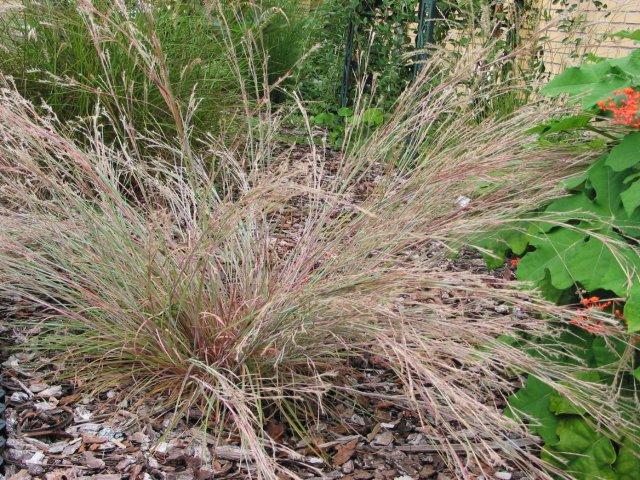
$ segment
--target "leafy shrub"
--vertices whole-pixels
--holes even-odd
[[[365,109],[358,117],[354,117],[354,110],[348,107],[342,107],[335,113],[329,111],[325,111],[313,116],[312,120],[315,125],[327,128],[329,145],[335,148],[341,148],[345,140],[345,134],[350,123],[353,127],[358,128],[359,124],[365,128],[370,133],[372,129],[379,127],[384,123],[384,112],[379,108],[374,107]]]
[[[640,236],[640,213],[636,170],[640,162],[640,136],[636,131],[614,137],[613,145],[607,155],[597,161],[586,172],[566,181],[567,195],[549,204],[545,209],[545,213],[552,216],[561,227],[548,222],[533,223],[526,232],[519,228],[503,233],[504,238],[499,240],[501,247],[495,246],[499,254],[497,262],[501,262],[508,249],[517,255],[527,254],[518,265],[518,277],[538,284],[552,300],[558,300],[564,291],[578,284],[587,291],[606,290],[627,301],[623,310],[630,332],[640,331],[640,324],[633,270],[639,266],[633,239]],[[604,119],[595,115],[612,111],[625,115],[624,110],[635,106],[627,88],[640,81],[640,49],[624,58],[591,63],[569,69],[552,80],[543,90],[548,95],[568,94],[575,97],[587,110],[585,114],[574,115],[556,120],[536,129],[544,138],[585,128],[598,131]],[[624,245],[623,253],[617,253],[611,245]],[[634,126],[635,118],[629,118],[629,126]],[[576,228],[568,228],[563,224],[575,224]],[[529,245],[536,250],[527,253]]]
[[[376,93],[387,100],[386,106],[390,105],[407,85],[411,77],[411,68],[404,56],[413,49],[409,35],[409,24],[416,21],[415,2],[408,0],[363,1],[359,0],[328,0],[322,2],[313,13],[312,43],[316,43],[319,47],[302,67],[299,77],[299,86],[304,97],[309,100],[322,102],[328,105],[339,105],[339,95],[344,67],[344,59],[348,25],[352,21],[355,31],[351,75],[356,79],[366,78],[370,89],[375,76]]]
[[[106,108],[113,117],[124,116],[140,131],[174,129],[180,126],[175,117],[190,117],[190,126],[202,131],[217,130],[239,107],[242,95],[262,95],[253,88],[255,76],[263,74],[250,70],[247,58],[256,56],[252,63],[261,67],[264,59],[272,80],[292,69],[304,49],[305,33],[297,10],[292,2],[272,0],[240,7],[228,6],[214,2],[208,6],[196,0],[176,0],[144,3],[144,8],[130,6],[124,2],[97,1],[89,2],[38,0],[24,0],[21,8],[2,13],[0,33],[0,71],[14,78],[21,93],[34,101],[45,101],[63,121],[92,117],[97,107]],[[248,85],[242,89],[241,80]]]
[[[325,0],[311,14],[309,44],[317,46],[297,71],[297,86],[303,99],[310,103],[310,111],[318,118],[317,123],[328,128],[331,145],[338,146],[343,143],[342,133],[345,108],[357,109],[356,104],[364,98],[368,105],[386,112],[392,109],[399,96],[413,80],[417,67],[428,55],[428,51],[438,52],[442,46],[447,45],[449,64],[439,63],[442,70],[450,70],[460,61],[470,45],[481,46],[487,49],[482,62],[495,63],[493,69],[482,69],[482,77],[469,79],[463,87],[478,90],[472,96],[475,102],[478,120],[499,113],[507,115],[526,103],[530,92],[530,78],[540,73],[538,64],[525,74],[520,67],[531,62],[531,56],[518,49],[523,41],[519,30],[527,25],[524,17],[538,12],[538,6],[529,2],[507,5],[501,0],[487,1],[436,1],[435,18],[425,23],[432,29],[429,41],[420,52],[416,47],[418,13],[417,2],[408,0]],[[354,30],[351,60],[345,71],[345,57],[350,25]],[[436,88],[447,73],[432,70],[432,79],[424,88]],[[349,86],[348,98],[341,98],[346,81],[346,72]],[[489,92],[483,89],[490,82],[496,87]],[[478,95],[484,90],[485,98]],[[346,99],[346,106],[340,107]]]
[[[524,222],[500,233],[490,241],[490,248],[499,255],[489,260],[497,267],[508,252],[522,257],[517,264],[517,279],[536,284],[548,299],[560,303],[577,303],[583,307],[577,310],[566,335],[575,343],[571,357],[564,360],[608,368],[611,373],[593,378],[614,386],[618,396],[637,409],[630,421],[638,418],[637,392],[640,380],[640,357],[636,346],[640,323],[640,252],[636,246],[640,234],[640,132],[611,127],[611,122],[634,129],[639,127],[638,90],[640,83],[640,49],[623,59],[606,59],[567,69],[544,87],[543,92],[551,96],[566,95],[574,102],[578,102],[586,111],[550,122],[536,129],[544,141],[582,141],[580,135],[585,131],[602,133],[610,142],[608,152],[584,172],[565,182],[566,196],[548,204],[543,210],[544,220]],[[535,428],[545,442],[542,457],[557,464],[578,479],[604,478],[630,480],[640,471],[640,445],[637,438],[621,438],[597,428],[587,414],[535,377],[529,377],[526,387],[510,398],[510,416],[523,416],[537,424]],[[618,320],[623,319],[629,334],[616,340],[608,339],[605,334]],[[597,310],[610,314],[594,324],[584,320],[585,310]],[[553,342],[547,337],[540,342]]]

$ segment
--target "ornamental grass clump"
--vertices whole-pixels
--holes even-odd
[[[357,382],[358,364],[373,361],[399,385],[399,393],[386,399],[396,407],[414,411],[424,431],[442,443],[451,465],[464,477],[472,465],[515,463],[532,475],[550,478],[551,468],[512,439],[532,437],[520,424],[504,416],[499,405],[514,389],[518,375],[530,373],[552,386],[610,431],[633,435],[632,409],[604,385],[588,382],[588,366],[561,360],[568,354],[561,343],[527,344],[525,338],[560,335],[555,322],[568,323],[576,312],[542,301],[517,284],[468,270],[444,268],[451,252],[479,233],[514,220],[519,214],[558,195],[557,183],[599,152],[577,153],[557,145],[535,146],[529,130],[558,109],[542,103],[521,109],[508,117],[476,121],[473,98],[461,100],[462,85],[477,74],[477,57],[444,69],[445,53],[428,65],[414,85],[402,95],[386,123],[365,141],[353,130],[354,147],[332,162],[311,138],[304,155],[275,143],[284,112],[269,112],[267,97],[260,111],[247,107],[251,129],[243,145],[213,137],[172,139],[128,131],[127,137],[105,142],[105,125],[118,120],[99,110],[79,131],[69,132],[52,116],[44,115],[5,81],[0,97],[0,297],[5,301],[17,298],[40,311],[35,317],[15,321],[33,333],[26,347],[64,363],[64,370],[52,370],[49,375],[68,378],[92,392],[125,387],[132,400],[150,399],[175,409],[176,418],[198,409],[203,428],[215,428],[238,435],[253,479],[295,475],[276,455],[275,442],[264,431],[266,420],[276,417],[301,439],[309,419],[333,416],[336,405],[383,394]],[[441,72],[440,85],[426,89],[434,71]],[[616,325],[601,312],[592,312],[594,319]],[[520,337],[523,349],[505,339]]]

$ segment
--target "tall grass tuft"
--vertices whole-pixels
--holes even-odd
[[[517,374],[532,373],[552,385],[612,432],[634,434],[629,409],[609,387],[583,380],[587,365],[561,363],[564,346],[532,345],[522,350],[502,340],[512,335],[559,335],[557,324],[571,317],[572,311],[546,303],[517,284],[475,272],[444,269],[449,253],[480,233],[516,219],[518,215],[559,194],[557,183],[599,153],[579,154],[560,145],[536,145],[529,130],[561,109],[540,102],[499,118],[476,119],[474,92],[463,87],[478,74],[480,52],[448,67],[446,53],[433,58],[413,86],[402,95],[386,124],[365,140],[356,126],[347,134],[346,154],[326,163],[326,152],[310,139],[304,163],[294,151],[275,144],[284,112],[272,111],[267,101],[250,121],[246,142],[233,144],[214,136],[167,138],[139,131],[131,138],[105,139],[106,127],[123,119],[100,110],[71,134],[55,117],[43,114],[5,78],[0,94],[0,299],[21,298],[42,313],[18,324],[38,328],[27,347],[59,358],[82,387],[97,391],[126,385],[133,399],[157,395],[180,416],[193,407],[203,412],[203,426],[222,425],[238,434],[256,477],[273,479],[294,473],[278,461],[263,425],[274,414],[295,431],[303,430],[306,416],[332,415],[334,404],[378,395],[354,380],[360,362],[373,358],[400,384],[402,393],[387,399],[396,406],[414,411],[425,431],[442,440],[452,466],[464,477],[472,464],[513,461],[532,475],[548,479],[554,470],[512,440],[514,434],[529,437],[521,425],[505,417],[495,403],[513,391]],[[464,456],[446,440],[451,437],[464,445]],[[479,432],[473,441],[462,434],[463,430]],[[440,83],[433,87],[432,72],[438,72]]]
[[[242,93],[237,80],[238,73],[250,80],[252,72],[247,62],[234,66],[230,55],[247,48],[265,53],[255,64],[264,64],[274,77],[282,76],[294,66],[302,54],[306,36],[299,10],[295,3],[283,0],[264,1],[212,7],[212,2],[181,0],[142,2],[106,1],[82,1],[22,0],[19,5],[0,14],[0,71],[13,77],[20,92],[38,104],[44,101],[64,122],[86,119],[93,115],[98,104],[115,118],[124,117],[137,129],[158,131],[165,135],[174,134],[185,135],[180,117],[190,116],[190,127],[203,132],[224,130],[236,113]],[[191,108],[195,102],[199,106],[195,112]]]

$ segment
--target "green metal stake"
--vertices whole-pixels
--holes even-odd
[[[341,107],[346,107],[349,99],[349,91],[351,75],[351,65],[353,53],[355,26],[354,18],[355,12],[350,15],[350,17],[347,29],[347,35],[344,56],[343,72],[341,85],[340,100]]]
[[[416,39],[416,50],[422,50],[428,44],[433,43],[434,39],[434,20],[437,10],[437,0],[420,0],[418,15],[418,27]],[[422,64],[427,57],[425,53],[419,53],[416,58],[413,69],[413,77],[416,78],[422,66]]]
[[[434,43],[434,19],[436,15],[437,0],[420,0],[418,15],[418,28],[416,38],[416,50],[423,50],[426,44]],[[427,55],[423,52],[417,55],[414,62],[412,76],[415,81],[422,67],[423,62],[427,59]],[[415,132],[411,132],[405,139],[405,151],[410,148],[415,139]],[[413,151],[413,157],[417,152]]]

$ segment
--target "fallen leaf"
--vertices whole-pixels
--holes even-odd
[[[41,463],[45,456],[43,452],[38,451],[34,453],[32,457],[26,460],[26,464],[37,464]]]
[[[346,474],[349,474],[353,472],[354,470],[354,464],[353,460],[348,460],[342,467],[342,472]]]
[[[8,398],[14,403],[21,403],[26,401],[29,397],[28,393],[22,392],[13,392],[11,396]]]
[[[47,401],[42,401],[40,402],[33,403],[35,408],[38,412],[44,412],[53,410],[57,407],[56,406]]]
[[[362,470],[358,470],[360,471],[355,472],[353,476],[354,480],[368,480],[374,477],[373,473],[366,471]]]
[[[88,452],[84,452],[84,458],[86,466],[90,468],[90,469],[94,469],[98,470],[102,469],[106,466],[104,461],[95,457],[93,453],[86,451]]]
[[[65,447],[64,448],[62,452],[63,456],[69,456],[73,454],[79,449],[82,444],[81,439],[79,438],[71,442]]]
[[[285,426],[281,423],[270,419],[266,426],[266,431],[269,436],[275,441],[279,441],[283,438],[285,431]]]
[[[29,389],[32,393],[36,394],[49,388],[49,384],[48,386],[47,384],[42,382],[37,381],[30,384],[29,385]]]
[[[381,433],[375,437],[372,443],[373,445],[380,446],[388,446],[392,444],[394,440],[394,437],[391,431],[386,431],[382,433]]]
[[[45,398],[52,397],[58,397],[62,395],[62,386],[58,385],[56,386],[49,387],[38,392],[38,396]]]
[[[53,443],[49,445],[47,451],[51,454],[57,454],[62,453],[64,449],[68,446],[69,442],[65,441],[61,441],[59,442]],[[55,472],[50,472],[53,473]]]
[[[108,439],[109,438],[90,434],[87,433],[83,433],[82,436],[82,441],[86,444],[99,444],[106,443]]]
[[[59,402],[59,405],[68,405],[77,402],[82,397],[78,394],[73,394],[62,397]]]
[[[45,480],[66,480],[72,478],[76,478],[77,472],[73,469],[58,469],[45,474]]]
[[[349,461],[355,452],[357,444],[357,438],[347,443],[340,445],[336,448],[336,453],[333,457],[333,467],[339,467]]]
[[[9,480],[29,480],[33,477],[29,474],[27,470],[20,470],[20,471],[13,475],[12,475],[6,479]]]
[[[149,436],[145,434],[142,432],[138,431],[131,435],[130,440],[135,443],[141,444],[146,443],[148,443],[150,440]]]

